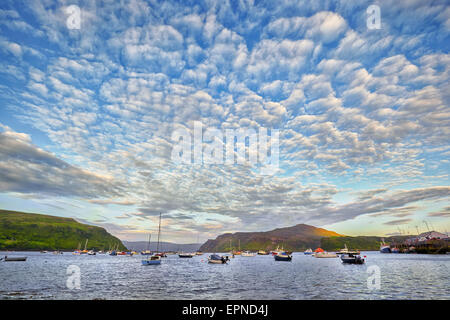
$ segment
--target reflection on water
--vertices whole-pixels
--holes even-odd
[[[68,252],[61,255],[34,253],[16,253],[29,256],[27,262],[0,262],[0,299],[450,299],[450,255],[423,255],[381,254],[377,252],[367,252],[367,265],[343,265],[339,259],[318,259],[295,252],[292,262],[275,262],[272,256],[241,257],[237,256],[227,265],[213,265],[206,263],[207,254],[189,259],[181,259],[176,256],[167,256],[159,266],[141,266],[141,256],[130,257],[101,255],[91,256],[74,256]],[[65,284],[69,276],[66,272],[69,265],[77,265],[81,271],[81,290],[69,290]],[[367,288],[367,266],[377,265],[381,272],[381,286],[379,290]],[[1,251],[0,258],[6,254]]]

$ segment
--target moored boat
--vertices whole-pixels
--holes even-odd
[[[147,257],[149,258],[141,260],[142,265],[146,266],[149,265],[160,265],[162,256],[161,254],[156,254],[152,255]],[[159,242],[160,238],[161,222],[161,212],[160,214],[159,221],[158,236],[157,249],[157,253],[159,250]],[[147,251],[149,251],[150,241],[150,235],[149,237]]]
[[[339,256],[335,253],[332,253],[324,251],[322,252],[316,252],[314,256],[316,258],[336,258]]]
[[[255,252],[245,251],[241,253],[241,256],[244,257],[252,257],[256,256],[256,253]]]
[[[192,258],[197,255],[196,254],[196,253],[180,253],[177,255],[181,258]]]
[[[262,250],[260,250],[256,253],[259,255],[269,255],[269,252]]]
[[[215,264],[226,264],[229,259],[227,258],[229,257],[222,256],[216,255],[218,254],[213,254],[208,257],[208,263]]]
[[[279,252],[278,254],[274,256],[275,261],[291,261],[292,259],[292,255],[285,252]]]
[[[25,256],[5,256],[5,257],[0,259],[0,261],[3,260],[6,262],[11,262],[26,261],[27,259],[27,257]]]
[[[312,249],[310,248],[304,251],[305,256],[306,255],[312,255],[313,253]]]
[[[348,253],[346,254],[342,254],[341,257],[342,262],[348,264],[363,264],[365,263],[365,259],[361,258],[361,256],[359,255]]]

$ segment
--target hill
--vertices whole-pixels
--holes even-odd
[[[224,252],[230,250],[230,242],[233,249],[237,250],[240,242],[240,250],[272,250],[279,246],[283,246],[286,250],[295,251],[302,251],[308,248],[314,248],[320,246],[322,237],[341,237],[343,236],[335,232],[304,224],[299,224],[291,227],[279,228],[265,232],[241,232],[224,234],[219,236],[214,240],[210,239],[200,247],[200,250],[207,252]]]
[[[77,248],[80,243],[83,249],[86,239],[88,239],[88,249],[102,250],[106,250],[113,246],[119,245],[119,250],[127,250],[121,241],[107,232],[104,228],[82,224],[71,218],[65,218],[46,215],[5,210],[0,210],[0,250],[72,250]]]
[[[324,250],[333,251],[339,250],[345,246],[346,244],[348,248],[363,250],[368,251],[379,250],[380,246],[380,242],[384,239],[386,244],[396,243],[400,243],[412,236],[397,236],[387,237],[369,236],[345,237],[325,237],[321,239],[321,246]]]
[[[179,244],[168,242],[160,242],[160,251],[171,251],[194,252],[198,250],[201,244]],[[147,249],[147,241],[123,241],[124,245],[131,250],[135,250],[140,251]],[[157,249],[157,242],[152,240],[150,244],[150,250],[153,251]]]

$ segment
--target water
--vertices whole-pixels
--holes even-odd
[[[339,259],[319,259],[299,253],[294,253],[292,262],[278,262],[271,256],[242,257],[238,256],[226,265],[213,265],[207,263],[207,254],[189,259],[182,259],[175,255],[164,257],[160,266],[141,266],[142,256],[116,256],[102,255],[90,256],[86,255],[78,256],[66,252],[62,255],[44,254],[34,252],[7,254],[10,255],[28,255],[27,262],[0,262],[0,299],[450,299],[450,255],[382,254],[375,252],[361,253],[368,256],[366,265],[343,265]],[[81,289],[68,289],[66,283],[68,278],[67,269],[70,265],[79,266],[81,273]],[[374,274],[366,272],[373,264],[380,268],[380,289],[368,289],[367,278]],[[6,254],[0,251],[0,258]]]

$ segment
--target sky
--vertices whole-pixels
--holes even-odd
[[[226,232],[261,231],[303,223],[325,228],[346,235],[374,235],[415,234],[432,229],[443,232],[450,232],[450,143],[450,8],[447,1],[160,1],[20,1],[1,0],[0,5],[0,208],[75,218],[81,222],[101,226],[122,240],[147,240],[148,233],[157,232],[159,212],[163,213],[161,240],[181,243],[202,242]],[[244,163],[179,163],[173,159],[173,149],[181,143],[172,136],[179,129],[194,135],[195,122],[224,134],[226,129],[279,132],[279,164],[270,174],[262,172],[259,165]],[[379,17],[367,8],[372,5],[379,6]],[[221,139],[205,140],[200,146],[205,147]]]

